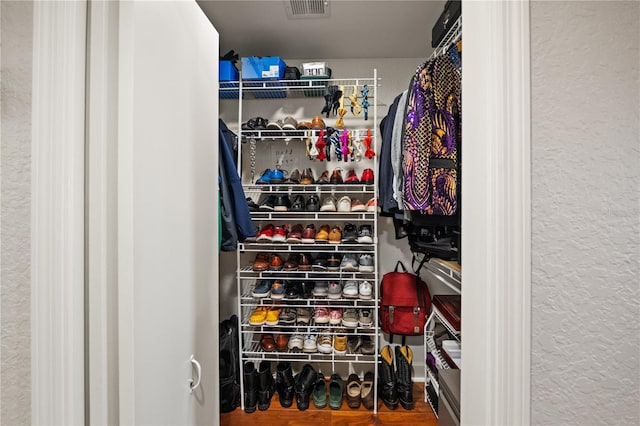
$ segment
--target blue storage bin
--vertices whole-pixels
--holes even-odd
[[[242,80],[281,80],[284,76],[286,65],[284,61],[279,57],[242,57]]]
[[[239,73],[232,61],[228,61],[220,60],[219,63],[219,81],[238,81],[239,77]]]

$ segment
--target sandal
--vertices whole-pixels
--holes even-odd
[[[341,95],[339,99],[339,107],[337,110],[338,118],[335,125],[339,128],[343,128],[344,126],[344,122],[343,118],[346,113],[348,112],[344,107],[344,95],[343,97],[344,90],[344,86],[340,86],[340,91],[339,91]]]
[[[344,129],[342,135],[340,136],[341,144],[342,144],[341,151],[342,157],[345,163],[349,161],[349,150],[348,146],[349,138],[349,133],[347,129]]]
[[[327,158],[325,152],[326,142],[325,144],[324,137],[324,131],[325,130],[321,129],[319,134],[318,139],[314,146],[315,149],[317,153],[316,155],[318,160],[322,161]]]
[[[367,131],[367,135],[364,140],[364,144],[366,148],[366,151],[364,155],[369,159],[372,159],[375,155],[375,151],[371,148],[372,140],[371,131],[369,128]]]
[[[358,104],[357,87],[358,86],[354,85],[352,94],[348,97],[351,102],[351,107],[350,105],[351,112],[354,116],[358,116],[361,112],[363,108]]]
[[[362,105],[364,113],[364,120],[368,120],[368,111],[369,103],[368,99],[369,91],[368,86],[369,85],[365,84],[361,92],[362,93],[363,101]]]

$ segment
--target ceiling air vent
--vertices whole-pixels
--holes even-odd
[[[328,0],[284,0],[287,15],[289,19],[325,18],[329,17],[329,4]]]

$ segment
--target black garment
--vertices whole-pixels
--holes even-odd
[[[379,165],[378,178],[381,216],[393,216],[398,210],[398,205],[393,196],[393,170],[391,160],[391,153],[392,137],[395,117],[400,99],[403,94],[399,94],[394,100],[389,109],[388,113],[382,120],[380,124],[380,129],[382,137]]]

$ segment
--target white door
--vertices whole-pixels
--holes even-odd
[[[119,5],[118,88],[118,275],[119,409],[121,424],[154,425],[214,424],[217,420],[217,353],[218,301],[217,292],[218,270],[217,212],[218,70],[218,34],[194,1],[125,1]],[[201,366],[201,382],[194,392],[190,394],[190,378],[196,380],[197,369],[189,359],[193,354]]]

